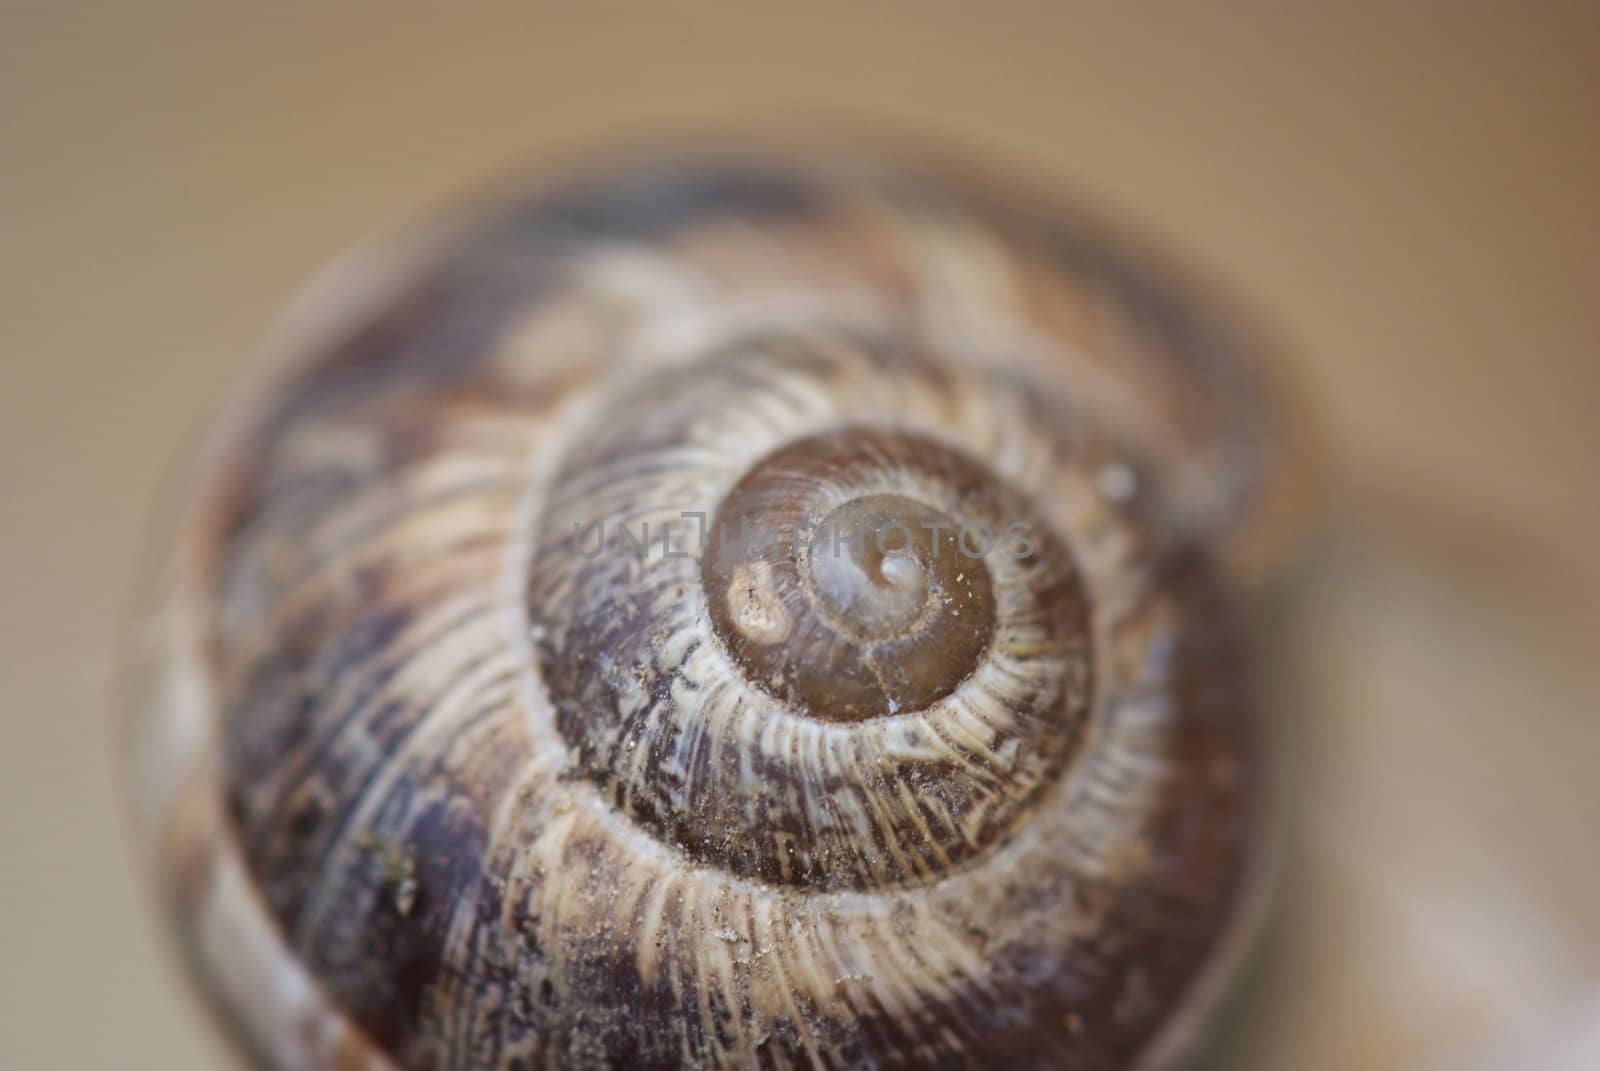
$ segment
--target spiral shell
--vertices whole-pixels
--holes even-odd
[[[1282,489],[1282,431],[1244,336],[1095,224],[948,168],[799,153],[702,152],[590,169],[497,199],[334,277],[280,342],[271,382],[245,395],[215,442],[179,538],[153,633],[141,783],[165,892],[192,964],[264,1066],[338,1069],[1160,1067],[1184,1053],[1228,971],[1261,867],[1262,747],[1225,587],[1247,579]]]

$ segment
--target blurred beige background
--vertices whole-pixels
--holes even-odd
[[[342,249],[536,153],[697,125],[871,119],[1003,153],[1120,210],[1254,299],[1290,336],[1325,425],[1330,474],[1327,518],[1280,627],[1268,636],[1296,803],[1283,908],[1234,1063],[1252,1069],[1530,1067],[1600,1020],[1600,505],[1600,6],[1380,4],[1072,7],[988,4],[472,7],[300,3],[233,11],[0,3],[0,672],[7,720],[0,741],[0,1067],[201,1070],[220,1052],[164,954],[132,876],[114,724],[113,652],[158,492],[270,321],[301,281]]]

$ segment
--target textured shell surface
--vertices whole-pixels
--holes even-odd
[[[313,1069],[736,1068],[1156,1068],[1184,1057],[1226,982],[1260,886],[1268,773],[1229,588],[1247,585],[1281,493],[1283,432],[1251,339],[1174,274],[1092,219],[948,166],[854,153],[709,149],[616,160],[513,189],[337,269],[305,299],[211,443],[168,559],[140,667],[139,775],[144,829],[174,925],[203,989],[260,1066]]]

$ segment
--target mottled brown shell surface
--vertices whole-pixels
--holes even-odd
[[[1248,337],[1095,223],[942,168],[794,153],[701,152],[620,162],[523,189],[334,272],[270,347],[268,381],[243,396],[209,452],[152,621],[140,770],[147,829],[178,930],[206,990],[262,1066],[321,1069],[732,1068],[1158,1068],[1184,1055],[1227,979],[1260,874],[1264,751],[1226,588],[1244,583],[1280,491],[1282,433]]]

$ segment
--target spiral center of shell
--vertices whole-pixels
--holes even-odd
[[[813,407],[811,398],[848,396],[852,378],[869,398],[889,372],[925,373],[942,388],[947,373],[914,354],[883,354],[851,336],[803,338],[756,338],[620,393],[572,441],[548,488],[526,592],[539,670],[576,775],[596,785],[610,803],[675,849],[738,874],[782,885],[868,889],[927,882],[996,845],[1051,784],[1080,742],[1092,683],[1091,628],[1083,579],[1054,517],[931,419],[893,427],[867,409],[846,419]]]
[[[810,438],[783,448],[754,466],[720,503],[714,537],[703,558],[703,584],[716,632],[752,683],[814,718],[842,723],[922,709],[947,695],[973,671],[995,624],[992,585],[981,545],[968,552],[961,545],[962,522],[908,493],[857,490],[884,481],[884,462],[925,448],[921,464],[948,453],[936,446],[860,430]]]
[[[865,642],[894,638],[915,628],[923,618],[942,578],[936,575],[942,550],[948,559],[957,553],[947,515],[902,496],[882,494],[855,499],[836,508],[817,526],[806,549],[808,576],[816,602],[837,628]]]

